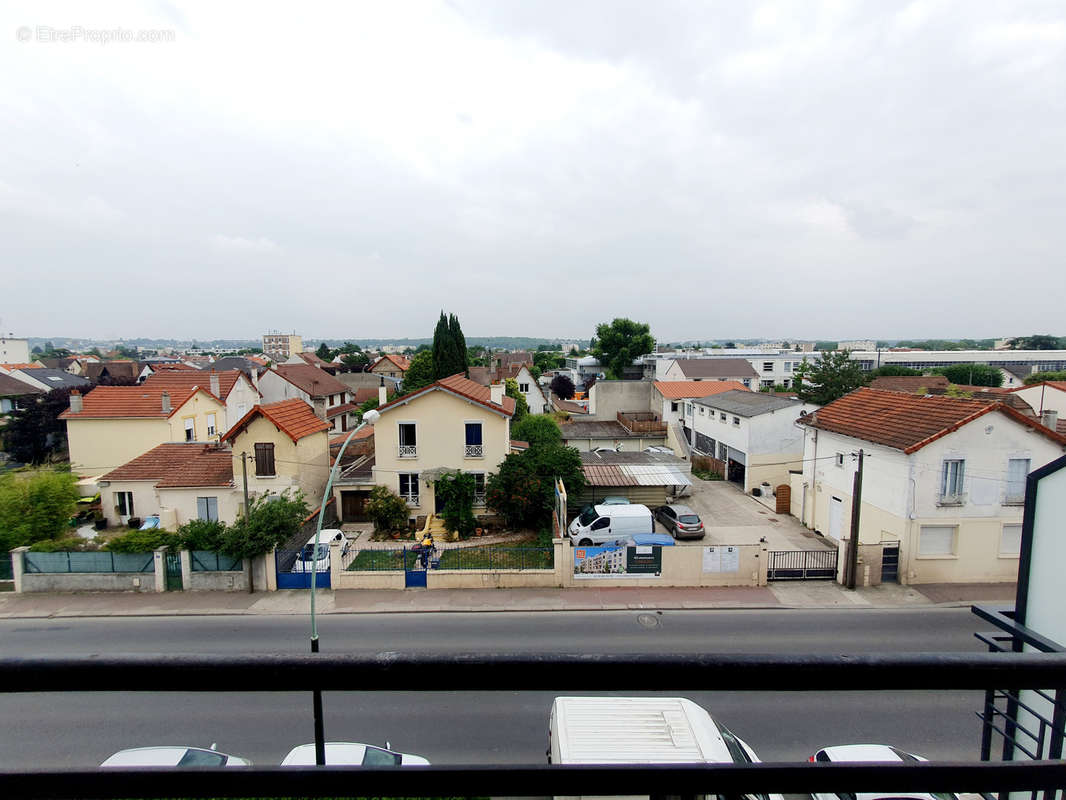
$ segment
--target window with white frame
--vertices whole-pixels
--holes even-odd
[[[1030,469],[1030,458],[1013,458],[1008,460],[1007,479],[1005,498],[1005,503],[1011,504],[1024,502],[1026,479]]]
[[[479,507],[484,507],[486,504],[486,477],[485,473],[472,473],[474,480],[474,492],[473,505]]]
[[[671,412],[677,412],[678,410],[678,405],[680,405],[676,402],[671,402]]]
[[[774,366],[773,362],[763,362],[763,372],[772,372]]]
[[[529,393],[529,383],[519,383],[519,391],[523,393]]]
[[[465,422],[465,445],[464,454],[466,458],[481,458],[484,456],[483,435],[483,427],[481,421]]]
[[[964,459],[947,459],[943,461],[941,488],[940,494],[942,503],[961,503],[963,498],[964,476]]]
[[[417,458],[417,441],[416,424],[412,422],[402,422],[398,424],[398,458]]]
[[[767,380],[763,380],[760,382],[762,387],[766,388],[770,388],[774,386],[774,382],[771,378]]]
[[[216,433],[216,415],[213,413],[207,413],[206,418],[207,436],[214,436]]]
[[[701,406],[699,408],[699,415],[703,416],[704,414],[705,416],[705,408]]]
[[[410,505],[415,506],[419,506],[419,477],[418,473],[398,473],[399,485],[399,494]]]
[[[1022,525],[1019,523],[1009,523],[1003,525],[1001,535],[999,554],[1007,556],[1016,556],[1020,555],[1022,531]]]
[[[188,418],[184,420],[184,425],[185,441],[189,442],[195,440],[195,420],[192,418]]]
[[[723,443],[719,442],[718,445],[718,458],[723,461],[727,460],[728,456],[728,446]]]
[[[134,513],[133,492],[115,492],[114,496],[117,510],[120,516],[132,516]]]
[[[212,496],[210,497],[197,497],[197,507],[198,519],[209,521],[218,521],[218,502],[217,497]]]
[[[785,372],[791,372],[793,364],[793,362],[785,361],[787,362],[783,362],[783,367]]]
[[[844,453],[839,452],[835,454],[835,463],[837,467],[843,468],[845,458]]]
[[[719,414],[719,418],[721,422],[726,422],[727,420],[727,416],[725,412],[720,412]]]
[[[732,419],[732,424],[735,426],[739,426],[741,421],[739,417],[737,416],[733,416]]]
[[[950,556],[955,554],[956,550],[957,526],[941,525],[921,525],[919,531],[919,539],[918,556]]]

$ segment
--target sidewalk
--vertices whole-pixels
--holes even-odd
[[[610,610],[784,609],[962,607],[975,603],[1013,604],[1015,584],[940,584],[911,587],[892,584],[849,591],[831,582],[776,582],[769,587],[705,588],[598,588],[594,586],[564,589],[321,590],[315,598],[318,614],[465,612],[605,611]],[[227,592],[0,594],[0,619],[133,616],[260,615],[301,615],[310,613],[309,591]]]

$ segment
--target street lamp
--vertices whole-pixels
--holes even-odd
[[[339,468],[344,451],[355,435],[366,426],[375,424],[381,414],[375,410],[369,410],[364,413],[362,423],[352,430],[343,443],[332,466],[321,501],[314,541],[310,604],[311,624],[311,653],[319,653],[319,644],[316,613],[317,566],[321,531],[326,504],[332,490],[333,483]],[[313,692],[313,706],[315,737],[316,765],[325,765],[324,732],[321,690],[316,688]]]

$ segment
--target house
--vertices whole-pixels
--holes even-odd
[[[37,400],[46,391],[5,374],[0,374],[0,416],[25,408],[28,404]]]
[[[802,481],[793,481],[792,508],[806,526],[838,542],[847,537],[858,451],[864,452],[859,538],[864,560],[878,578],[882,556],[887,563],[898,555],[899,580],[906,583],[1014,581],[1016,576],[1026,474],[1066,453],[1066,437],[1001,403],[941,396],[923,396],[861,388],[801,419],[805,430]]]
[[[316,415],[310,406],[299,397],[255,406],[222,436],[222,441],[230,444],[236,489],[243,491],[245,473],[249,492],[253,497],[262,494],[280,494],[286,490],[301,491],[312,509],[320,503],[331,466],[329,451],[329,424]]]
[[[379,375],[383,375],[398,380],[402,380],[410,366],[410,360],[404,356],[393,354],[386,354],[375,360],[367,371]]]
[[[27,339],[18,339],[8,336],[0,336],[0,364],[22,364],[30,361],[30,350]]]
[[[662,381],[735,381],[750,389],[759,384],[759,375],[751,364],[747,360],[740,358],[686,358],[675,360],[665,371]]]
[[[655,450],[648,452],[615,452],[593,451],[580,453],[587,486],[580,492],[572,492],[568,497],[568,506],[576,508],[602,501],[607,496],[626,497],[633,503],[641,503],[653,508],[671,502],[673,498],[682,495],[691,484],[691,464],[667,452]]]
[[[481,385],[486,386],[509,379],[515,380],[518,390],[524,396],[530,413],[537,414],[547,413],[550,409],[546,396],[537,381],[533,379],[528,365],[521,363],[500,368],[478,367],[469,367],[468,372],[469,379]]]
[[[1046,381],[1012,390],[1012,395],[1025,400],[1038,417],[1049,410],[1057,413],[1060,421],[1066,421],[1066,381]]]
[[[780,485],[789,483],[788,472],[802,467],[804,443],[803,429],[796,424],[800,417],[816,410],[817,405],[780,397],[775,394],[736,389],[685,402],[690,444],[695,451],[724,462],[726,479],[735,482],[746,493],[765,484],[774,489]]]
[[[224,371],[174,370],[169,369],[156,372],[148,377],[142,385],[146,387],[166,389],[172,392],[199,386],[206,389],[225,404],[225,412],[216,429],[219,434],[227,430],[261,400],[261,395],[244,373],[237,369]]]
[[[664,422],[668,424],[681,424],[691,443],[690,421],[686,413],[685,400],[692,400],[730,391],[749,391],[743,384],[735,381],[701,381],[656,381],[652,383],[653,393],[652,398],[653,410],[659,411]]]
[[[73,375],[63,370],[47,368],[28,368],[12,370],[8,373],[11,377],[29,385],[47,392],[56,389],[76,389],[87,390],[90,386],[90,382],[85,378]]]
[[[109,381],[124,381],[135,382],[140,378],[145,366],[136,361],[128,360],[108,361],[85,364],[85,377],[95,384],[105,384]]]
[[[217,359],[211,363],[209,367],[203,368],[220,372],[224,372],[233,369],[238,369],[243,372],[250,381],[255,385],[259,375],[265,370],[264,366],[256,361],[243,356],[228,356]]]
[[[507,372],[513,368],[516,370],[523,365],[528,367],[533,366],[534,360],[532,354],[526,351],[516,351],[514,352],[505,352],[495,353],[490,356],[491,366],[495,370]]]
[[[356,407],[351,403],[347,386],[322,370],[309,365],[283,364],[264,372],[259,379],[259,390],[265,403],[273,403],[292,398],[302,399],[313,408],[319,417],[328,421],[335,432],[347,431],[354,423]]]
[[[457,470],[475,475],[475,514],[485,513],[485,483],[487,474],[495,470],[510,451],[510,422],[516,402],[505,395],[502,383],[484,387],[458,373],[379,406],[380,417],[375,426],[375,464],[373,468],[373,483],[387,487],[406,499],[412,516],[426,515],[439,511],[434,484],[443,472]]]
[[[378,388],[383,383],[387,387],[389,395],[398,393],[402,383],[400,379],[368,372],[340,372],[335,377],[348,388],[353,404],[357,407],[372,397],[376,397]]]
[[[74,389],[70,395],[70,408],[58,417],[66,421],[68,443],[72,472],[84,476],[100,475],[115,469],[160,444],[174,442],[206,442],[216,437],[225,418],[225,405],[205,388],[197,386],[173,390],[135,386],[98,386],[84,395]]]
[[[316,367],[332,375],[336,374],[340,364],[323,360],[315,352],[301,352],[292,355],[283,363],[286,365],[299,364],[304,364]]]
[[[161,527],[172,530],[194,519],[216,520],[230,525],[236,520],[242,499],[241,493],[235,490],[233,479],[233,456],[230,450],[217,445],[195,442],[162,444],[101,476],[97,484],[100,489],[102,512],[110,525],[125,525],[131,517],[143,518],[159,514]]]
[[[618,412],[616,420],[579,420],[560,425],[564,445],[582,452],[601,450],[639,452],[648,447],[661,447],[666,445],[667,436],[666,427],[652,412]]]

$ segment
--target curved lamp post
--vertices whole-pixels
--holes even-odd
[[[363,422],[352,430],[342,445],[331,469],[322,498],[316,527],[310,601],[311,629],[311,653],[319,653],[319,645],[316,612],[317,567],[321,533],[324,513],[327,501],[331,493],[334,480],[339,469],[343,453],[355,434],[368,425],[374,426],[380,415],[377,410],[368,410],[363,416]],[[321,690],[315,689],[313,693],[316,765],[325,765],[324,732]]]

